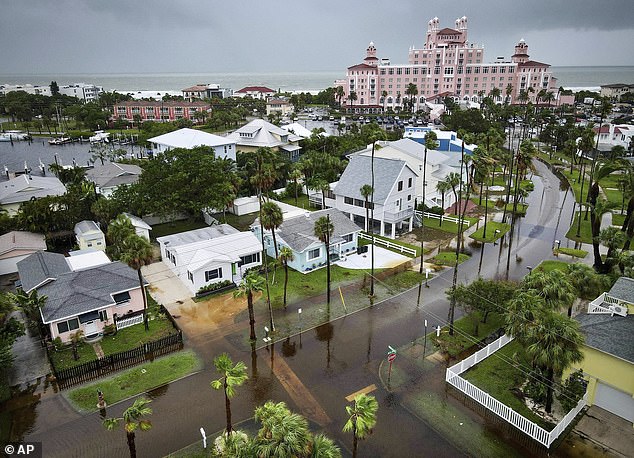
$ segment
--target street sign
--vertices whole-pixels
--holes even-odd
[[[396,358],[396,353],[389,353],[387,357],[388,362],[392,363]]]

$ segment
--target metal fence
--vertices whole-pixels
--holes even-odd
[[[550,431],[543,428],[502,403],[460,376],[465,371],[477,364],[513,340],[514,338],[504,335],[498,339],[474,354],[447,369],[446,374],[446,382],[450,384],[483,406],[523,432],[548,448],[570,424],[586,404],[587,393],[569,413]]]
[[[61,390],[105,376],[117,371],[150,361],[157,357],[183,349],[183,339],[180,329],[178,332],[143,344],[133,349],[117,353],[84,363],[74,367],[57,371],[50,357],[53,373],[57,380],[58,385]]]

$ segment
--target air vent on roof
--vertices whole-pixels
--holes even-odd
[[[618,305],[614,304],[609,306],[610,310],[615,314],[619,315],[620,316],[626,316],[628,313],[628,307],[625,305]]]

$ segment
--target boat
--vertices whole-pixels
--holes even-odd
[[[60,145],[68,143],[70,143],[73,141],[72,138],[64,134],[60,136],[52,139],[47,142],[51,145]]]
[[[0,134],[0,141],[8,142],[11,141],[21,141],[28,140],[31,138],[30,134],[24,132],[19,130],[8,130]]]
[[[109,133],[105,132],[102,130],[97,130],[99,131],[95,131],[95,135],[90,137],[89,139],[90,143],[103,143],[101,142],[107,143],[110,141],[109,138]]]

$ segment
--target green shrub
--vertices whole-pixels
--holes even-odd
[[[285,196],[290,198],[294,198],[296,191],[298,197],[303,195],[302,191],[303,187],[301,183],[297,183],[297,186],[293,181],[288,183],[285,189]]]
[[[538,370],[534,370],[529,374],[529,378],[527,383],[523,390],[524,395],[531,399],[536,403],[542,404],[546,402],[547,390],[545,384],[543,383],[544,377],[542,373]]]
[[[107,324],[109,325],[105,325],[103,329],[103,335],[106,336],[113,335],[117,332],[116,325],[114,324]]]
[[[55,351],[59,351],[63,349],[64,347],[64,345],[61,339],[59,336],[54,339],[53,339],[52,343]]]
[[[227,280],[207,285],[204,286],[199,289],[198,294],[215,291],[228,286],[233,285],[233,282],[230,280]]]
[[[586,380],[583,377],[583,371],[580,369],[570,374],[570,375],[563,385],[562,391],[557,394],[557,398],[561,404],[563,409],[567,412],[573,409],[586,392],[587,384]]]

